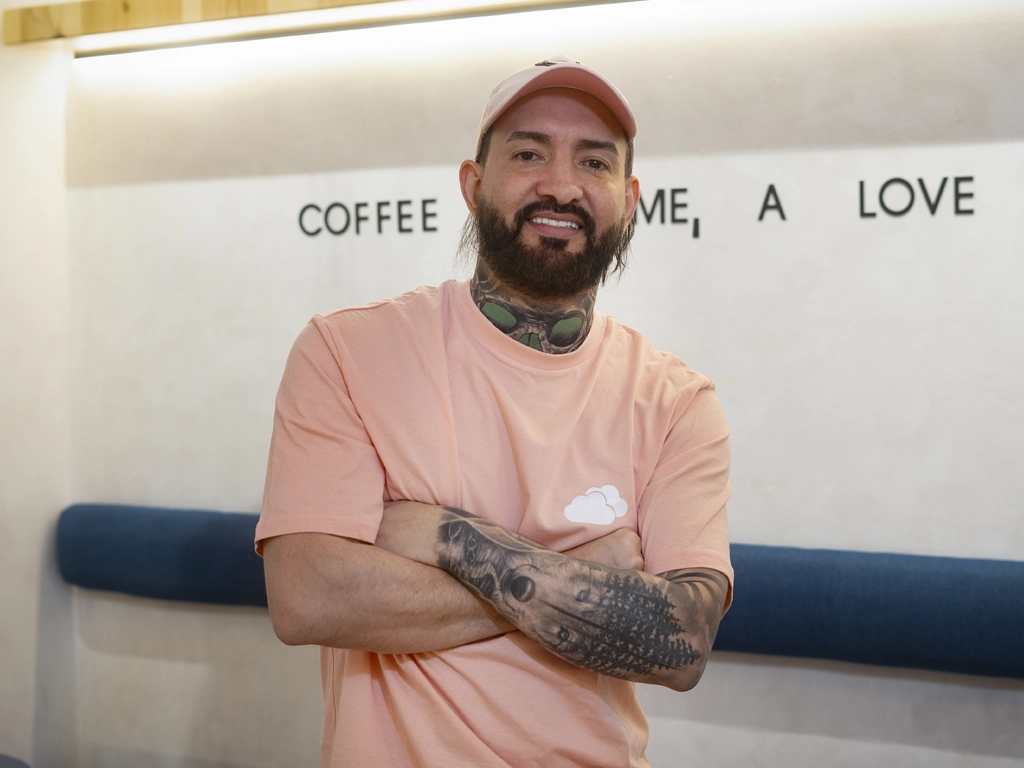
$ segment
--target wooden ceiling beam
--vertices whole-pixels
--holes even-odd
[[[3,43],[15,44],[93,34],[202,22],[352,6],[386,3],[394,0],[80,0],[71,2],[5,10],[3,16]],[[522,5],[526,8],[553,3],[527,2],[481,3],[481,6],[506,6],[506,11]],[[557,5],[586,4],[562,2]]]

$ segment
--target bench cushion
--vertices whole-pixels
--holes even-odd
[[[734,544],[731,549],[736,575],[736,602],[722,622],[715,649],[1009,677],[1024,678],[1024,562]]]
[[[60,570],[66,581],[81,587],[125,593],[138,596],[191,602],[267,606],[262,560],[254,551],[254,534],[258,515],[251,514],[104,504],[79,504],[67,508],[59,519],[57,533],[57,553]]]
[[[736,576],[736,601],[722,622],[715,646],[717,650],[824,659],[1024,679],[1024,562],[733,544],[731,550]],[[82,503],[65,509],[59,521],[57,536],[58,561],[64,578],[77,586],[147,597],[194,602],[265,606],[267,602],[262,561],[252,549],[258,515],[209,511]]]

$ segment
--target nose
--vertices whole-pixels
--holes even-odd
[[[578,201],[582,198],[583,192],[578,173],[573,159],[557,152],[546,166],[537,184],[536,191],[539,196],[553,199],[557,204],[562,205]]]

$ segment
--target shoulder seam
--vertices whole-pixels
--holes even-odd
[[[434,296],[441,290],[440,286],[421,286],[415,289],[393,296],[358,305],[342,307],[315,314],[316,317],[328,318],[339,314],[371,310],[383,306],[394,305],[424,296]]]

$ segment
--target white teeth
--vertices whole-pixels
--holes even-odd
[[[569,221],[562,221],[539,217],[531,218],[531,222],[541,224],[565,228],[579,229],[579,225]]]

